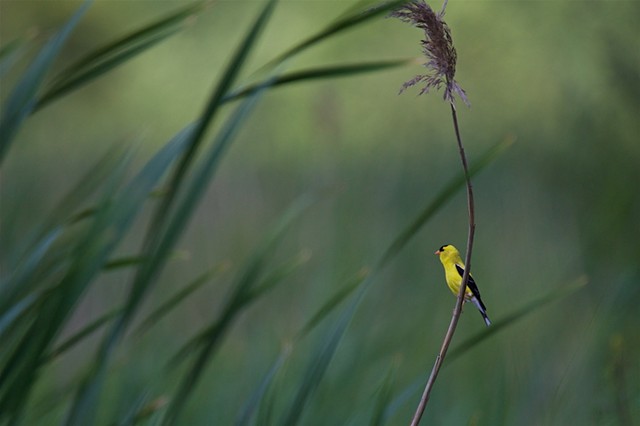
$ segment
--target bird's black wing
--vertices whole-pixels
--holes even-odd
[[[482,301],[479,290],[473,278],[474,277],[469,276],[467,284],[467,286],[471,291],[474,296],[475,296],[479,303],[486,312],[486,307]],[[461,277],[463,276],[464,272],[464,268],[457,264],[455,264],[456,269]]]

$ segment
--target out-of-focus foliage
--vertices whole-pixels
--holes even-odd
[[[473,271],[492,319],[499,321],[540,298],[586,277],[587,285],[570,296],[538,308],[461,355],[442,371],[424,418],[425,424],[459,425],[630,424],[640,422],[640,317],[636,312],[640,289],[639,169],[640,57],[637,50],[639,2],[450,2],[445,15],[458,53],[457,79],[473,106],[458,105],[463,141],[472,164],[499,141],[514,138],[516,143],[474,178],[477,224]],[[284,352],[288,358],[265,391],[253,418],[280,425],[312,360],[316,358],[345,302],[340,297],[304,340],[295,336],[323,305],[344,290],[363,267],[373,268],[395,237],[461,172],[448,107],[437,93],[419,97],[410,91],[397,95],[402,83],[423,70],[413,65],[343,78],[296,83],[267,90],[237,137],[136,320],[140,322],[206,271],[228,264],[225,272],[184,299],[145,333],[125,337],[111,362],[97,418],[100,425],[148,410],[149,420],[165,407],[184,372],[167,373],[167,363],[179,349],[221,313],[248,258],[292,202],[306,192],[328,193],[293,223],[271,255],[267,274],[307,249],[312,256],[237,317],[182,411],[181,424],[231,424]],[[0,179],[0,268],[2,284],[13,274],[14,257],[52,215],[62,196],[103,165],[122,157],[115,147],[136,147],[129,170],[139,170],[172,136],[199,115],[236,47],[263,6],[263,1],[218,1],[189,21],[182,31],[71,94],[58,99],[25,120],[3,161]],[[408,423],[419,395],[402,393],[426,379],[455,304],[433,251],[446,242],[463,246],[466,235],[466,202],[462,191],[441,208],[374,279],[338,345],[327,370],[303,408],[299,424]],[[328,39],[287,62],[288,70],[400,59],[420,54],[420,32],[394,19],[379,18]],[[80,2],[5,2],[0,3],[0,45],[4,48],[0,92],[3,107],[37,50],[80,7]],[[53,64],[53,76],[88,52],[185,6],[180,2],[97,2],[92,4]],[[264,65],[326,26],[352,6],[341,2],[281,1],[238,78],[243,85],[257,81]],[[58,357],[44,369],[29,404],[26,424],[60,424],[103,336],[99,332]],[[125,302],[132,279],[129,267],[107,271],[84,293],[56,343],[60,343]],[[114,254],[121,259],[137,254],[156,200],[152,197]],[[479,315],[465,309],[451,349],[484,331]],[[96,197],[74,202],[69,214],[104,201]],[[239,100],[220,112],[226,119]],[[0,361],[6,361],[3,343]]]

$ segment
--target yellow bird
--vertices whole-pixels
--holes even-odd
[[[444,245],[434,253],[439,256],[439,258],[444,267],[445,273],[445,278],[448,286],[455,296],[459,293],[465,266],[457,249],[452,245]],[[480,312],[487,326],[492,324],[486,312],[486,308],[482,300],[477,286],[472,276],[470,275],[467,283],[467,287],[465,293],[465,301],[471,301],[477,308]]]

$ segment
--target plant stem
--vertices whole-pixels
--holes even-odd
[[[422,396],[411,423],[411,426],[418,426],[424,412],[437,376],[441,367],[454,334],[462,311],[462,306],[464,302],[464,297],[470,273],[471,265],[471,258],[475,229],[474,200],[472,186],[466,158],[463,145],[461,140],[455,106],[451,103],[452,118],[461,160],[466,180],[468,212],[469,222],[465,261],[465,266],[461,284],[456,303],[451,318],[450,324],[424,390]]]

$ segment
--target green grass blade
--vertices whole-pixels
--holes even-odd
[[[221,328],[221,323],[228,321],[225,317],[240,311],[247,304],[253,301],[260,295],[264,294],[266,290],[271,289],[277,284],[289,273],[293,271],[292,266],[300,265],[307,259],[304,253],[292,262],[278,268],[260,282],[259,276],[270,252],[280,239],[291,222],[295,219],[317,199],[311,196],[302,196],[292,204],[265,237],[262,243],[246,263],[243,269],[243,273],[239,275],[232,286],[233,291],[226,301],[218,318],[210,325],[191,339],[178,350],[171,363],[174,365],[184,358],[186,354],[191,353],[214,335],[214,330]]]
[[[38,318],[21,346],[16,350],[11,362],[6,365],[0,377],[0,387],[12,382],[11,392],[4,392],[0,401],[0,407],[15,407],[11,415],[18,418],[35,379],[43,356],[59,332],[87,287],[106,261],[107,257],[122,239],[150,192],[164,174],[175,158],[185,147],[187,138],[183,134],[158,152],[132,180],[125,190],[114,197],[115,185],[120,179],[120,173],[113,173],[112,190],[108,191],[91,225],[75,251],[73,263],[59,286],[39,311]],[[20,368],[14,369],[16,363]]]
[[[33,110],[34,114],[54,101],[76,90],[123,64],[154,46],[162,41],[179,32],[179,28],[166,29],[164,33],[156,34],[154,38],[151,38],[135,46],[131,46],[125,51],[116,53],[116,56],[109,58],[105,58],[103,62],[99,62],[86,69],[79,70],[76,75],[72,75],[67,79],[61,80],[55,84],[43,94],[36,104]]]
[[[149,425],[155,424],[155,422],[151,422],[151,418],[161,412],[166,406],[168,402],[167,397],[160,396],[152,400],[149,400],[150,391],[146,391],[137,399],[125,417],[116,423],[117,426],[134,426],[142,423]]]
[[[398,362],[394,359],[380,387],[377,392],[377,397],[374,406],[373,414],[370,423],[371,426],[383,426],[386,422],[387,418],[385,415],[385,410],[391,399],[393,383],[397,369]]]
[[[307,402],[311,395],[316,390],[330,363],[345,332],[351,320],[357,304],[352,302],[342,314],[333,330],[325,340],[322,345],[313,355],[305,371],[300,384],[295,394],[294,398],[282,420],[279,424],[286,426],[292,426],[298,424],[302,415]]]
[[[235,421],[235,426],[249,426],[252,418],[257,409],[264,403],[264,399],[278,373],[285,363],[291,352],[291,345],[287,345],[281,352],[277,359],[272,365],[259,385],[242,407]]]
[[[17,302],[29,292],[33,290],[33,284],[39,282],[32,278],[37,272],[39,266],[41,266],[45,258],[50,252],[54,244],[62,232],[59,228],[51,231],[48,235],[44,235],[37,245],[21,259],[17,265],[15,265],[13,271],[5,281],[0,285],[2,298],[0,302],[0,317]]]
[[[243,284],[239,284],[235,286],[236,291],[228,299],[227,304],[223,310],[223,314],[228,314],[233,313],[234,316],[250,304],[276,286],[282,283],[285,278],[309,260],[309,253],[303,252],[269,273],[266,277],[259,282],[253,285],[251,280],[245,279]],[[200,346],[210,340],[215,330],[222,330],[221,323],[230,324],[222,314],[215,322],[188,341],[176,354],[172,360],[172,364],[175,365]]]
[[[153,261],[156,265],[162,265],[165,261],[169,249],[174,245],[203,192],[213,173],[223,152],[224,148],[231,141],[229,132],[223,131],[221,136],[218,140],[209,156],[194,178],[191,186],[188,190],[187,198],[184,203],[180,205],[175,217],[170,223],[166,233],[166,237],[162,240],[155,254]],[[147,290],[149,281],[141,281],[139,287],[135,287],[130,299],[130,303],[131,309],[138,304]],[[251,104],[242,105],[238,110],[236,114],[228,124],[228,126],[234,127],[241,122],[254,100],[250,99]],[[149,274],[155,273],[150,266],[147,270]],[[228,129],[230,132],[234,129]]]
[[[61,73],[38,101],[35,107],[36,111],[62,96],[101,76],[132,58],[182,30],[190,19],[204,9],[207,2],[197,2],[181,9],[145,27],[115,41],[87,55]]]
[[[69,212],[78,209],[85,200],[95,193],[102,184],[108,180],[108,176],[116,167],[117,162],[124,161],[124,152],[120,150],[110,150],[106,155],[102,157],[88,169],[88,172],[81,177],[78,182],[49,213],[46,220],[34,230],[32,238],[26,237],[22,248],[13,249],[20,254],[14,256],[19,260],[9,268],[12,272],[7,279],[0,284],[0,316],[9,307],[34,289],[34,285],[48,282],[42,276],[53,276],[53,270],[59,267],[66,254],[59,245],[54,246],[70,225],[75,225],[78,221],[76,216],[69,217]],[[91,217],[87,215],[82,218]]]
[[[414,398],[424,384],[426,379],[421,378],[418,380],[416,380],[404,389],[399,395],[394,398],[390,402],[386,407],[383,415],[385,419],[389,419],[393,417],[399,409],[403,405]]]
[[[24,252],[16,264],[10,268],[14,270],[0,285],[1,292],[0,303],[0,338],[11,323],[18,318],[15,314],[17,307],[24,307],[29,300],[29,308],[37,298],[44,297],[42,291],[46,290],[48,294],[52,289],[51,285],[56,283],[55,277],[62,274],[73,251],[74,238],[70,238],[70,242],[60,241],[70,226],[76,224],[76,216],[68,217],[68,210],[75,210],[102,185],[109,180],[109,173],[116,169],[118,164],[125,161],[124,152],[117,150],[111,150],[91,167],[89,172],[80,179],[78,184],[68,192],[48,216],[45,222],[34,231],[35,238],[24,238],[28,241],[23,244],[27,249],[16,249]],[[94,212],[90,215],[86,215],[84,219],[91,217]]]
[[[202,274],[190,283],[170,297],[168,300],[163,303],[144,319],[133,334],[142,334],[174,309],[189,296],[208,282],[220,274],[227,268],[224,264]]]
[[[187,191],[186,200],[180,205],[175,218],[170,224],[165,236],[155,254],[155,263],[160,265],[164,260],[168,251],[175,243],[210,179],[226,146],[230,141],[237,127],[244,119],[254,104],[258,97],[267,86],[261,88],[250,98],[240,105],[218,136],[211,151],[201,167],[191,181],[191,186]],[[208,349],[202,351],[199,362],[192,371],[200,371],[204,366],[218,339],[225,331],[231,316],[215,323],[186,345],[185,348],[197,347],[207,337],[209,341]],[[141,275],[134,284],[139,286],[134,288],[129,300],[129,309],[133,311],[142,298],[154,271],[150,267],[144,272],[149,275]],[[163,424],[171,424],[179,413],[190,392],[190,387],[185,385],[179,394],[180,398],[174,398],[163,421]],[[240,287],[246,287],[254,277],[250,275],[243,277]],[[112,345],[118,335],[112,334],[106,342],[105,350]],[[125,316],[121,322],[129,321]],[[196,379],[192,377],[187,381],[195,381]],[[176,358],[180,358],[181,350]],[[210,336],[219,336],[214,338]]]
[[[115,318],[120,312],[122,308],[121,307],[112,310],[104,314],[93,321],[74,334],[49,352],[42,360],[43,364],[51,361],[76,345],[86,338],[90,336]]]
[[[459,174],[441,191],[436,196],[421,212],[416,219],[405,228],[395,239],[383,255],[379,263],[379,267],[383,267],[402,250],[407,243],[413,238],[426,222],[432,218],[456,192],[464,186],[466,181],[463,174]],[[471,178],[485,168],[492,162],[507,148],[515,141],[512,137],[508,137],[495,145],[488,150],[476,161],[471,166],[469,171]]]
[[[137,266],[143,264],[146,260],[143,256],[139,255],[129,255],[131,256],[126,256],[115,258],[109,261],[104,265],[103,270],[106,271],[110,271]],[[185,260],[185,256],[188,256],[188,253],[182,250],[176,250],[169,256],[169,261],[176,261]]]
[[[173,296],[152,313],[139,327],[137,331],[139,334],[147,329],[177,306],[178,304],[222,270],[222,268],[217,268],[202,275]],[[107,324],[121,313],[123,307],[119,307],[108,312],[98,318],[86,326],[52,350],[45,358],[42,362],[48,362],[62,354]]]
[[[116,270],[140,265],[144,262],[144,257],[137,255],[133,255],[129,256],[125,256],[116,258],[109,261],[104,265],[103,270],[108,271]]]
[[[92,214],[82,213],[81,209],[83,205],[104,183],[108,178],[111,173],[123,159],[126,154],[126,150],[121,147],[117,147],[109,150],[102,156],[88,167],[85,173],[78,179],[76,184],[64,195],[59,203],[50,212],[43,228],[48,229],[56,226],[74,224]],[[79,212],[69,217],[69,211],[77,211]]]
[[[22,416],[24,408],[37,376],[40,360],[58,334],[76,301],[73,294],[78,292],[81,278],[86,277],[88,269],[88,261],[96,248],[99,239],[91,237],[97,236],[98,220],[95,224],[80,237],[74,246],[72,252],[74,258],[56,288],[47,295],[46,303],[41,303],[36,316],[23,336],[19,344],[12,353],[0,372],[0,423],[4,417],[11,418],[12,423],[18,422]],[[124,161],[122,166],[114,171],[107,186],[101,205],[108,206],[113,198],[125,167]],[[107,213],[101,215],[103,219]]]
[[[243,303],[246,304],[250,303],[265,294],[276,286],[284,281],[284,279],[290,275],[307,262],[309,261],[311,255],[309,251],[305,250],[303,251],[275,269],[260,282],[246,292]]]
[[[2,78],[11,68],[18,59],[25,49],[23,40],[17,39],[10,42],[3,46],[0,50],[0,78]]]
[[[325,302],[305,324],[299,331],[294,338],[295,342],[305,337],[341,303],[357,289],[366,279],[369,273],[367,270],[363,270],[358,274],[344,286],[337,291],[334,295]]]
[[[350,280],[324,303],[311,317],[294,337],[291,343],[286,345],[255,391],[243,406],[236,420],[236,425],[248,425],[256,411],[259,407],[261,412],[267,411],[264,406],[267,393],[271,386],[279,371],[284,365],[294,346],[297,342],[305,337],[314,329],[348,297],[358,286],[362,284],[366,276],[366,272],[363,271],[354,278]]]
[[[44,78],[65,42],[91,3],[91,0],[86,0],[79,9],[63,27],[43,48],[26,71],[23,77],[11,93],[0,117],[0,164],[3,161],[11,142],[17,133],[23,121],[31,112],[35,104],[35,98]]]
[[[345,307],[331,332],[320,347],[314,354],[306,369],[293,399],[280,424],[291,426],[299,422],[309,398],[317,388],[328,367],[349,324],[372,279],[372,275],[366,275],[361,273],[353,284],[359,291],[353,296],[351,303]],[[342,300],[342,296],[351,292],[341,291],[319,310],[317,314],[313,316],[308,324],[316,325],[320,315],[325,315]],[[312,328],[308,325],[303,328],[305,333]],[[351,285],[345,288],[349,289]]]
[[[243,67],[249,54],[272,13],[276,0],[269,0],[236,51],[225,71],[214,89],[211,96],[198,120],[193,124],[194,130],[187,152],[183,156],[167,187],[167,192],[153,218],[147,235],[149,236],[145,244],[146,248],[155,249],[162,237],[167,218],[175,201],[177,194],[194,159],[199,148],[203,142],[207,130],[216,117],[225,95],[228,93]],[[141,272],[138,286],[151,279],[145,275],[153,273],[154,268],[152,261],[149,268]]]
[[[104,208],[100,209],[96,215],[94,224],[87,234],[87,241],[80,246],[77,261],[69,274],[59,309],[58,315],[58,326],[61,325],[75,303],[98,272],[102,269],[113,249],[118,245],[151,192],[165,174],[178,155],[185,149],[189,134],[188,129],[179,134],[149,160],[142,170],[133,178],[123,191],[114,198],[106,203]]]
[[[393,0],[377,6],[370,7],[362,11],[358,11],[340,18],[322,30],[286,51],[268,64],[267,67],[272,68],[314,45],[322,41],[346,30],[354,27],[374,18],[387,13],[410,0]]]
[[[266,278],[258,288],[263,288],[252,295],[251,291],[260,280],[260,276],[269,257],[291,223],[316,200],[310,196],[303,196],[294,202],[267,234],[265,238],[248,261],[232,287],[232,292],[225,303],[219,315],[213,323],[186,344],[184,348],[197,347],[198,353],[193,364],[182,381],[169,406],[165,420],[165,424],[171,424],[175,422],[184,405],[197,384],[210,359],[215,353],[226,333],[237,316],[247,307],[249,303],[256,300],[256,295],[263,294],[265,289],[273,288],[277,278],[282,277],[282,268]],[[180,349],[179,354],[184,352]]]
[[[314,320],[311,326],[305,326],[305,332],[298,333],[294,339],[294,343],[286,345],[276,360],[251,396],[243,406],[238,415],[235,422],[236,425],[248,425],[256,410],[262,406],[265,396],[277,374],[280,369],[284,364],[292,350],[292,346],[298,339],[303,337],[329,313],[330,309],[324,304],[322,308],[314,317]],[[264,280],[264,284],[256,286],[261,293],[273,286],[272,284],[279,282],[281,276],[287,275],[303,263],[309,259],[307,253],[301,253],[301,255],[296,257],[292,262],[281,267]],[[332,300],[340,300],[345,297],[337,297],[333,296]],[[338,294],[344,294],[345,292],[341,290]],[[251,298],[255,296],[253,291]],[[334,302],[334,308],[338,302]]]
[[[369,72],[373,72],[398,67],[414,62],[413,58],[409,59],[404,59],[380,61],[322,67],[286,73],[274,79],[273,86],[276,87],[298,82],[302,82],[312,80],[329,78],[346,77]],[[255,90],[261,83],[257,83],[236,91],[230,93],[224,97],[223,102],[229,102],[243,97]]]
[[[34,306],[40,295],[35,292],[28,295],[22,299],[8,306],[6,310],[1,313],[0,320],[0,340],[5,341],[4,334],[11,326],[18,319]]]
[[[22,40],[18,39],[15,39],[0,48],[0,63],[5,60],[16,52],[23,44]]]
[[[136,420],[137,413],[141,412],[146,404],[148,403],[149,396],[149,392],[145,391],[134,401],[130,408],[122,419],[115,423],[115,425],[120,426],[131,426],[136,424]]]
[[[160,425],[162,418],[157,415],[162,415],[168,404],[168,400],[165,396],[160,396],[151,401],[140,409],[136,414],[133,419],[132,425],[136,425],[140,424],[145,421],[148,426]]]
[[[142,300],[155,276],[165,263],[169,252],[182,232],[215,171],[227,147],[231,142],[240,125],[246,118],[257,98],[269,84],[262,85],[235,112],[218,135],[211,150],[194,178],[170,224],[166,223],[175,201],[178,192],[193,161],[209,125],[215,117],[225,95],[237,77],[250,51],[271,14],[276,1],[270,0],[266,5],[245,37],[216,87],[199,120],[192,124],[193,132],[190,138],[188,151],[183,155],[177,168],[167,187],[167,191],[155,213],[148,230],[145,245],[145,252],[149,255],[148,260],[139,270],[135,278],[123,316],[117,325],[106,338],[103,344],[103,360],[112,349],[128,324],[134,312]]]

